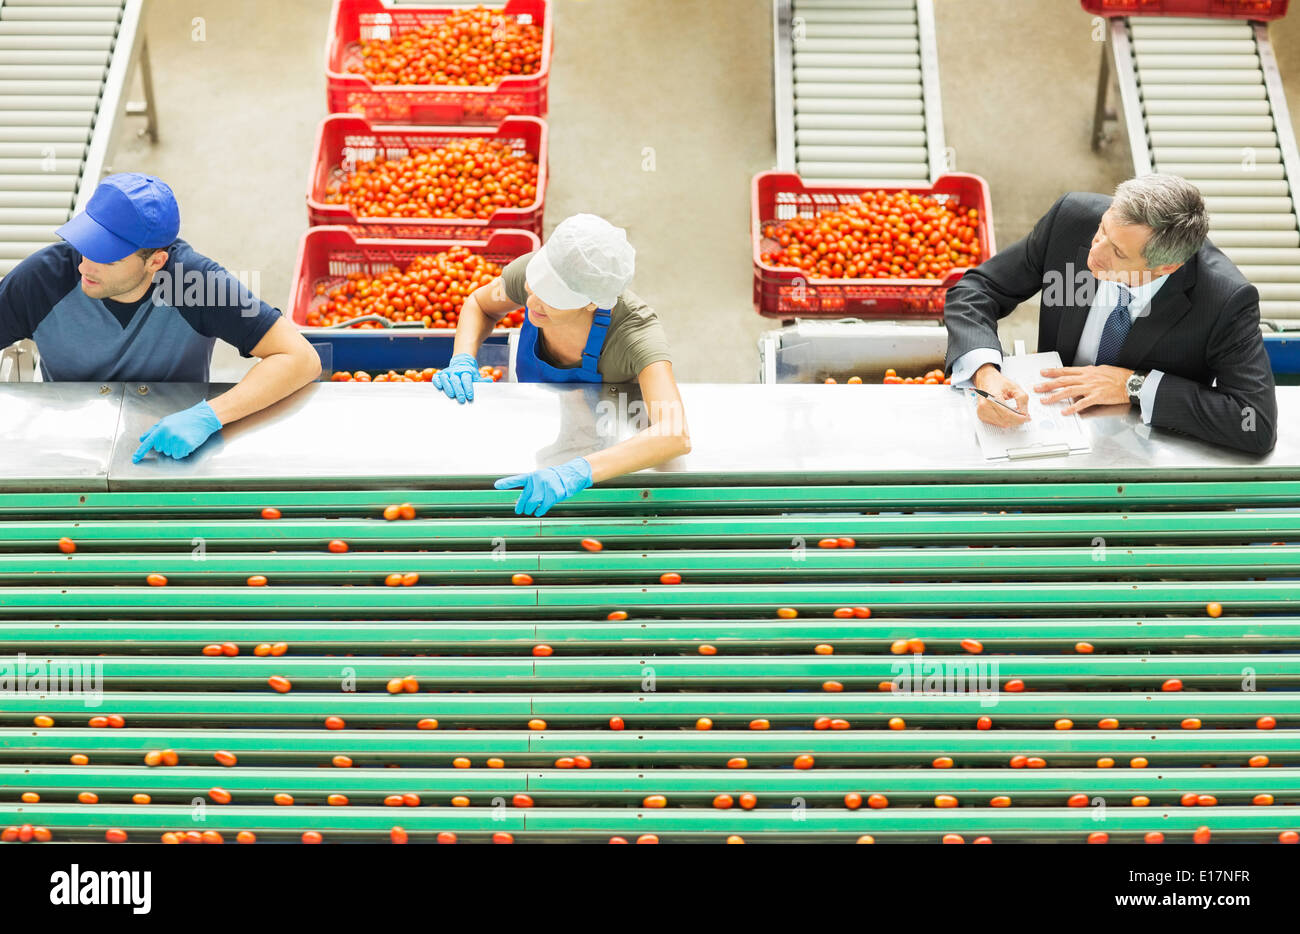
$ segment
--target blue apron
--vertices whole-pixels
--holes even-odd
[[[598,309],[594,314],[590,331],[584,350],[581,364],[577,367],[565,368],[555,367],[540,359],[537,352],[540,331],[526,316],[521,327],[516,355],[513,379],[519,382],[576,382],[599,383],[604,381],[598,371],[599,358],[610,322],[610,310]]]

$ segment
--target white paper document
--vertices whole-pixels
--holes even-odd
[[[1039,372],[1045,368],[1062,366],[1058,352],[1053,352],[1005,357],[1001,367],[1002,373],[1025,389],[1029,396],[1029,422],[1016,427],[1006,428],[990,425],[978,419],[972,406],[972,413],[981,450],[985,458],[1016,460],[1030,457],[1065,456],[1074,453],[1084,453],[1090,451],[1090,439],[1085,425],[1078,414],[1067,416],[1061,413],[1070,403],[1068,399],[1049,406],[1044,404],[1032,387],[1046,380]]]

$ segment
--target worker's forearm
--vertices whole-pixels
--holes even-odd
[[[261,410],[298,390],[318,377],[321,369],[319,359],[313,354],[310,359],[285,353],[276,353],[263,358],[230,390],[208,401],[219,420],[225,425]]]
[[[689,438],[684,429],[678,432],[652,426],[634,436],[609,448],[587,455],[586,459],[591,464],[594,483],[599,483],[609,479],[650,467],[656,466],[689,452],[691,447]]]
[[[482,344],[496,326],[496,321],[487,315],[480,307],[472,294],[463,304],[458,320],[452,354],[465,353],[476,358]]]

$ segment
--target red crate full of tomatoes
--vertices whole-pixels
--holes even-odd
[[[1278,19],[1286,14],[1289,0],[1081,0],[1081,5],[1086,12],[1109,17],[1124,16],[1154,16],[1228,18],[1262,20]]]
[[[335,0],[326,52],[327,101],[330,112],[359,114],[377,122],[433,124],[496,124],[511,114],[546,116],[547,88],[553,40],[549,0],[509,0],[504,7],[449,8],[401,6],[378,0]]]
[[[541,236],[546,178],[546,124],[537,117],[509,117],[496,128],[379,126],[352,115],[331,115],[319,127],[307,197],[310,225],[344,225],[360,236],[376,238],[483,239],[495,228],[529,230]]]
[[[339,335],[360,330],[384,329],[387,334],[427,334],[426,329],[447,331],[455,328],[463,302],[473,290],[497,277],[511,260],[540,248],[539,238],[527,231],[497,231],[485,242],[356,239],[346,228],[322,227],[309,229],[301,241],[291,295],[290,314],[295,324],[304,328],[327,327],[366,315],[376,315],[399,325],[424,325],[395,331],[376,321],[362,322],[334,332]],[[500,328],[518,327],[522,322],[522,308],[502,320]]]
[[[944,293],[970,267],[977,265],[995,252],[988,185],[980,176],[963,173],[942,174],[931,186],[869,189],[841,183],[806,183],[794,173],[771,171],[754,176],[752,191],[752,225],[755,308],[768,317],[942,317]]]

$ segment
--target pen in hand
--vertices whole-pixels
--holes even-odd
[[[1030,418],[1027,412],[1021,412],[1014,404],[1015,400],[1004,401],[999,399],[987,392],[976,387],[971,386],[963,388],[995,403],[1023,418]]]

